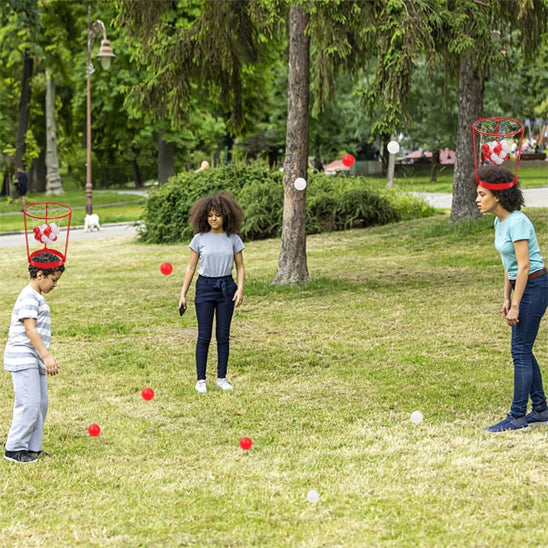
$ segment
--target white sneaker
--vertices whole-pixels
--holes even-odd
[[[217,379],[216,384],[219,387],[223,390],[233,390],[233,386],[228,382],[227,378],[222,378],[224,379]]]
[[[200,393],[206,393],[207,391],[206,380],[198,380],[196,384],[195,389]]]

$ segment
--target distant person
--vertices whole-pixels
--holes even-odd
[[[217,378],[216,385],[223,390],[233,390],[227,378],[230,330],[234,308],[242,304],[243,298],[245,273],[243,259],[244,244],[238,234],[243,218],[243,210],[237,201],[229,194],[223,192],[200,198],[192,207],[190,213],[190,221],[195,234],[190,244],[190,256],[184,279],[179,302],[179,307],[186,311],[187,305],[186,296],[199,261],[199,276],[196,283],[195,306],[198,325],[198,336],[196,345],[197,391],[201,393],[207,392],[206,379],[207,358],[211,339],[214,315],[216,320],[217,362]],[[231,275],[236,265],[237,284]]]
[[[209,169],[210,166],[208,162],[204,160],[201,164],[199,168],[195,171],[197,172],[202,171]]]
[[[479,168],[477,174],[477,204],[481,214],[490,213],[494,215],[495,247],[500,254],[505,273],[504,277],[502,314],[508,325],[512,327],[511,347],[514,369],[514,392],[510,412],[504,420],[488,428],[489,433],[528,428],[531,423],[548,423],[548,408],[539,365],[533,353],[533,348],[542,318],[548,305],[548,273],[540,251],[534,227],[528,217],[520,211],[525,202],[516,177],[507,169],[491,165]],[[527,415],[528,398],[532,400],[532,411]]]
[[[28,177],[23,168],[19,167],[18,166],[15,180],[15,184],[18,195],[21,199],[22,209],[26,208],[26,201],[25,196],[28,190]]]
[[[57,262],[54,268],[39,267],[29,264],[30,281],[19,294],[12,311],[11,320],[4,355],[4,368],[11,372],[15,399],[12,422],[5,445],[4,459],[18,463],[30,463],[35,461],[42,452],[42,432],[48,409],[47,375],[58,375],[59,365],[49,350],[51,335],[50,309],[44,296],[55,288],[65,268],[63,264],[58,265],[58,257],[50,252],[43,252],[34,257],[35,261],[44,265]]]

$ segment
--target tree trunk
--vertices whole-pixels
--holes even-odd
[[[33,60],[28,51],[25,51],[23,61],[23,72],[21,84],[17,131],[16,136],[15,167],[16,172],[18,167],[24,168],[24,157],[26,148],[26,144],[25,140],[28,127],[29,112],[29,108],[31,96],[31,81],[33,70]]]
[[[47,172],[46,179],[46,195],[53,195],[58,196],[64,193],[61,179],[59,171],[57,148],[55,115],[55,83],[49,71],[46,71],[46,111],[45,115],[46,119],[46,168]]]
[[[384,149],[388,156],[387,178],[387,182],[386,186],[390,189],[393,185],[393,182],[395,174],[395,160],[396,154],[390,153],[386,145]],[[391,135],[390,141],[395,140],[395,135]]]
[[[305,32],[310,18],[302,6],[291,6],[289,14],[289,60],[288,83],[288,105],[286,139],[286,150],[283,182],[284,188],[284,204],[280,254],[277,273],[272,284],[290,284],[309,282],[306,251],[306,190],[296,190],[294,180],[299,177],[306,179],[308,158],[309,116],[309,37]]]
[[[474,180],[474,153],[472,139],[472,124],[482,116],[483,109],[484,83],[478,76],[467,58],[463,57],[460,64],[459,83],[458,126],[454,175],[451,221],[452,224],[463,221],[470,221],[480,216],[475,200],[476,196],[476,186]]]
[[[175,175],[174,158],[174,144],[166,142],[163,140],[161,132],[158,132],[157,140],[158,162],[158,183],[163,184],[167,182],[169,178]]]
[[[432,183],[436,183],[441,160],[441,153],[439,149],[438,149],[434,151],[433,150],[432,159],[432,163],[430,175],[430,182]]]
[[[32,186],[33,187],[29,186],[29,191],[43,193],[46,189],[46,174],[47,170],[46,165],[46,151],[42,149],[40,152],[39,156],[34,159],[32,163],[31,168],[29,171],[29,181],[32,181]]]
[[[135,188],[142,188],[143,185],[142,180],[139,164],[138,165],[137,157],[133,157],[131,161],[133,175],[135,186]]]

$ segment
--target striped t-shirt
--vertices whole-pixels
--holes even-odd
[[[7,342],[4,354],[4,368],[9,371],[16,371],[33,368],[39,368],[42,372],[46,371],[43,361],[34,347],[25,330],[24,319],[36,319],[36,328],[45,346],[49,349],[51,337],[51,329],[50,310],[46,300],[43,296],[28,284],[20,293],[13,308]]]

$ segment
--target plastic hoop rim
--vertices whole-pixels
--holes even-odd
[[[525,127],[523,123],[517,120],[511,118],[495,117],[485,117],[487,118],[482,118],[475,121],[472,126],[473,130],[474,131],[481,135],[493,137],[493,136],[508,137],[514,136],[524,131]],[[507,132],[503,133],[497,132],[489,132],[479,129],[476,124],[486,121],[497,121],[495,122],[503,121],[512,122],[518,125],[520,127],[515,131]]]
[[[60,252],[54,249],[46,248],[35,251],[29,257],[29,264],[37,268],[46,269],[50,269],[59,267],[65,263],[66,257]],[[35,257],[45,252],[50,253],[56,256],[60,259],[59,261],[44,263],[39,262],[34,260],[34,256]]]

